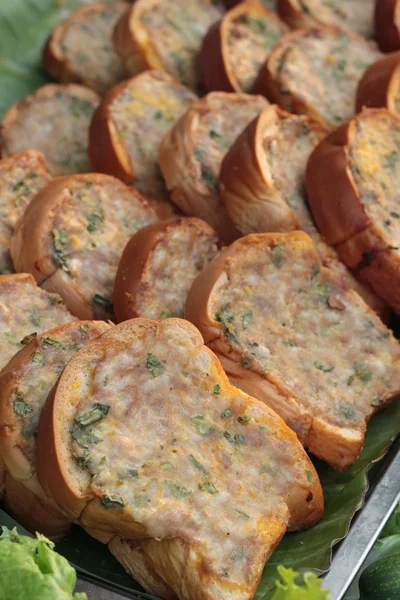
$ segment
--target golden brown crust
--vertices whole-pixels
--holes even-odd
[[[396,9],[399,4],[399,0],[377,0],[375,11],[375,35],[381,50],[385,52],[392,52],[400,49],[400,34],[399,25],[396,21]]]
[[[387,107],[391,112],[397,113],[396,104],[396,98],[400,85],[400,52],[396,52],[386,56],[382,57],[368,68],[361,79],[358,86],[356,100],[356,111],[360,112],[364,107],[369,108]]]
[[[229,54],[231,50],[228,44],[228,36],[230,24],[235,20],[243,13],[249,14],[253,19],[272,20],[284,30],[284,24],[280,21],[279,17],[270,11],[262,4],[259,1],[248,0],[241,2],[233,8],[219,21],[212,25],[204,39],[200,55],[200,69],[202,82],[207,90],[212,91],[214,90],[228,92],[244,92],[237,78],[229,58]],[[268,51],[265,48],[265,58],[267,58]]]
[[[293,4],[292,0],[277,0],[277,8],[279,16],[292,28],[295,29],[312,26],[320,23],[305,11],[300,8],[296,9]]]
[[[200,330],[206,343],[219,358],[231,382],[240,389],[255,396],[276,411],[295,432],[304,446],[338,470],[342,470],[354,462],[361,451],[366,428],[365,423],[357,429],[336,426],[312,415],[304,409],[297,399],[286,390],[282,389],[279,382],[272,376],[268,379],[242,364],[240,352],[236,353],[220,336],[219,325],[210,313],[210,301],[218,294],[217,289],[219,284],[226,280],[228,268],[233,256],[238,255],[248,247],[261,239],[272,247],[278,244],[294,241],[303,244],[304,248],[312,248],[312,240],[300,230],[287,233],[253,234],[242,238],[220,252],[218,256],[203,270],[194,282],[188,296],[185,317]],[[329,277],[333,277],[331,273],[321,265],[320,269]],[[372,311],[366,304],[365,311]],[[356,294],[352,290],[348,294]],[[341,285],[337,278],[336,283]]]
[[[137,297],[142,281],[142,277],[147,268],[147,262],[156,245],[161,241],[169,229],[173,229],[176,226],[189,227],[194,235],[201,235],[205,232],[210,235],[214,234],[213,230],[205,223],[196,218],[178,217],[173,219],[161,221],[141,229],[130,239],[124,250],[120,260],[114,286],[114,306],[117,322],[121,322],[133,318],[143,316],[138,311],[136,304]]]

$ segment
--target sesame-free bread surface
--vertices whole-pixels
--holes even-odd
[[[119,20],[114,33],[114,41],[116,49],[123,61],[129,74],[135,75],[147,69],[157,69],[167,72],[177,80],[197,93],[199,86],[199,71],[198,58],[203,38],[212,24],[221,18],[223,11],[222,2],[211,0],[136,0],[130,11]]]
[[[282,108],[290,112],[306,114],[330,128],[334,128],[354,114],[356,90],[359,80],[368,66],[377,60],[380,55],[374,45],[357,35],[334,26],[321,26],[301,29],[284,35],[270,54],[265,64],[261,67],[253,92],[263,94],[272,102],[276,103]]]
[[[331,25],[336,25],[354,32],[368,39],[374,38],[374,18],[375,0],[277,0],[278,12],[283,20],[284,20],[293,28],[305,27],[324,24]],[[377,0],[378,5],[381,0]]]
[[[370,66],[365,72],[358,85],[356,100],[356,109],[359,113],[364,107],[371,108],[387,107],[390,112],[400,115],[400,52],[394,52],[384,56]]]
[[[48,40],[43,53],[43,68],[55,79],[63,83],[75,82],[84,84],[101,95],[124,78],[125,72],[122,62],[113,47],[113,33],[116,22],[130,6],[127,2],[117,2],[113,4],[101,2],[81,7],[55,27]]]
[[[275,44],[289,30],[286,26],[273,11],[269,10],[261,3],[255,0],[247,0],[227,12],[222,19],[213,25],[208,32],[203,42],[200,58],[201,78],[207,90],[219,90],[229,92],[250,92],[257,77],[260,68]]]
[[[30,201],[50,180],[50,175],[44,157],[40,152],[33,150],[27,150],[0,161],[0,274],[13,273],[13,268],[11,258],[9,254],[9,246],[15,226]]]
[[[1,122],[0,137],[0,153],[3,158],[24,150],[34,149],[41,151],[44,155],[50,172],[53,176],[58,175],[83,172],[91,170],[87,152],[88,146],[88,129],[93,114],[101,98],[92,90],[84,86],[75,84],[49,84],[40,88],[33,94],[12,105],[5,114]]]
[[[238,240],[218,255],[195,281],[188,295],[186,317],[200,329],[207,344],[218,356],[232,383],[245,391],[249,390],[281,415],[296,432],[303,444],[313,453],[339,470],[354,463],[362,448],[367,421],[377,409],[393,399],[398,393],[400,382],[400,346],[391,333],[357,293],[344,287],[341,278],[322,266],[311,239],[303,232],[296,231],[291,233],[253,234]]]
[[[400,0],[377,0],[375,8],[375,35],[381,49],[385,52],[390,52],[400,50]]]
[[[112,295],[114,280],[122,250],[132,234],[142,227],[158,220],[156,214],[143,196],[114,177],[101,174],[82,174],[57,178],[32,200],[16,228],[11,245],[11,254],[16,270],[30,272],[41,286],[60,295],[71,312],[81,319],[113,318]]]
[[[233,94],[221,92],[214,92],[195,102],[170,131],[165,136],[160,147],[159,164],[172,200],[185,214],[203,219],[213,227],[224,242],[228,243],[238,237],[239,233],[229,217],[218,193],[218,179],[222,161],[226,153],[237,137],[246,126],[268,103],[263,97],[244,94]]]
[[[36,475],[35,440],[39,421],[43,406],[58,377],[69,360],[80,348],[110,328],[106,323],[75,321],[37,335],[18,352],[13,357],[0,373],[0,458],[6,466],[5,493],[6,502],[15,517],[21,524],[32,532],[38,531],[53,538],[62,536],[69,527],[69,521],[59,511],[54,503],[49,500],[38,482]]]
[[[40,423],[37,444],[38,480],[70,517],[87,528],[94,528],[128,539],[139,539],[144,552],[156,572],[182,600],[250,600],[254,596],[265,562],[288,526],[294,529],[311,525],[321,516],[323,505],[322,493],[316,472],[295,435],[272,410],[231,386],[215,355],[203,345],[202,337],[190,323],[177,319],[158,321],[133,319],[117,326],[76,354],[66,367],[57,385],[51,402],[46,404]],[[72,454],[82,458],[83,469]]]
[[[386,109],[367,109],[333,132],[313,151],[308,164],[306,176],[307,193],[318,226],[328,243],[335,246],[342,261],[360,277],[371,285],[377,294],[398,312],[400,308],[400,256],[398,248],[400,244],[400,215],[397,192],[399,186],[400,168],[398,160],[400,148],[400,118]]]
[[[200,219],[187,217],[181,217],[163,221],[143,228],[131,238],[124,250],[119,264],[114,287],[114,308],[118,322],[137,317],[159,318],[176,317],[183,317],[186,298],[192,283],[201,270],[215,257],[221,245],[215,232],[210,226]]]
[[[308,159],[312,151],[326,135],[326,130],[307,116],[287,113],[275,105],[271,105],[263,110],[245,129],[232,146],[225,157],[221,167],[219,192],[229,215],[242,234],[272,232],[283,232],[297,229],[305,231],[312,239],[322,264],[337,273],[342,279],[344,284],[354,289],[383,317],[387,317],[388,307],[369,287],[356,281],[348,270],[339,259],[335,250],[326,244],[316,226],[308,204],[305,189],[305,172]]]
[[[115,176],[127,183],[134,183],[135,187],[158,200],[166,200],[168,196],[157,163],[159,147],[163,136],[197,98],[189,89],[180,84],[168,74],[161,71],[147,71],[118,85],[105,96],[93,119],[90,131],[90,158],[95,169]]]

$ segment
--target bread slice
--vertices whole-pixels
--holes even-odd
[[[400,143],[400,118],[386,109],[367,109],[333,132],[313,152],[308,165],[306,178],[308,195],[318,226],[328,242],[335,246],[342,261],[362,279],[370,284],[378,295],[397,311],[400,311],[400,256],[398,248],[400,244],[400,211],[398,207],[397,192],[400,181],[400,168],[398,162]]]
[[[51,175],[58,175],[90,171],[90,163],[87,155],[88,137],[88,130],[91,118],[100,100],[99,96],[87,87],[75,84],[64,85],[56,84],[49,84],[40,88],[33,94],[12,105],[4,115],[1,123],[0,136],[0,151],[3,158],[24,150],[34,149],[40,151],[44,154]]]
[[[31,334],[42,332],[74,320],[73,316],[69,313],[58,295],[49,293],[37,286],[32,276],[26,273],[0,275],[0,370],[6,365],[11,358],[22,346]]]
[[[120,18],[114,33],[114,45],[124,63],[128,73],[135,75],[147,69],[158,69],[168,73],[185,85],[198,92],[199,82],[198,56],[203,38],[210,26],[223,16],[222,0],[175,0],[171,2],[165,2],[161,0],[136,0],[130,12]]]
[[[377,41],[383,52],[390,52],[400,50],[400,0],[377,0],[375,10],[375,33]]]
[[[30,201],[50,180],[50,176],[43,154],[34,150],[27,150],[0,161],[0,275],[14,272],[9,251],[10,241],[16,224]]]
[[[335,25],[352,31],[368,39],[374,38],[374,18],[375,0],[334,0],[333,2],[330,0],[277,0],[279,15],[293,28],[297,28],[322,25]]]
[[[238,237],[239,233],[228,216],[219,196],[218,189],[218,178],[222,161],[226,153],[236,138],[246,126],[268,103],[260,96],[255,96],[217,92],[209,94],[195,103],[166,135],[161,143],[159,157],[159,164],[172,200],[185,214],[201,218],[207,222],[215,229],[222,240],[227,243]]]
[[[142,227],[157,220],[156,214],[144,197],[115,178],[100,174],[79,174],[55,179],[33,199],[16,228],[11,244],[11,254],[16,270],[32,273],[38,283],[47,290],[60,294],[70,311],[80,319],[113,318],[112,295],[114,280],[122,250],[132,234]]]
[[[377,409],[393,399],[398,394],[400,383],[400,346],[391,333],[357,293],[344,287],[341,277],[323,267],[310,237],[299,231],[287,233],[255,234],[242,238],[220,253],[195,281],[188,295],[186,317],[200,329],[206,342],[219,358],[232,383],[245,391],[252,390],[253,394],[277,411],[294,430],[305,447],[337,469],[343,469],[354,462],[362,448],[367,421]]]
[[[205,222],[195,218],[180,217],[164,221],[143,228],[132,237],[125,248],[120,261],[114,285],[114,308],[118,322],[137,317],[160,318],[183,317],[186,298],[192,283],[201,270],[214,258],[221,246],[216,233]]]
[[[79,349],[111,327],[104,322],[76,321],[61,326],[36,336],[19,351],[2,370],[0,376],[0,458],[6,466],[6,502],[16,519],[25,527],[33,533],[38,531],[53,539],[63,535],[69,527],[69,521],[59,511],[54,503],[47,498],[36,477],[35,440],[39,421],[43,406],[58,377],[67,363]]]
[[[90,157],[95,170],[116,176],[127,183],[134,183],[135,187],[158,200],[166,200],[168,196],[157,163],[158,150],[163,136],[189,107],[196,98],[190,90],[180,84],[169,75],[160,71],[147,71],[118,85],[106,95],[95,115],[90,130]]]
[[[360,78],[367,67],[378,59],[380,55],[373,44],[356,35],[333,26],[322,26],[312,28],[302,29],[285,35],[278,43],[270,54],[257,79],[253,91],[264,95],[271,101],[288,111],[307,115],[329,128],[334,128],[354,114],[356,89]]]
[[[400,52],[395,52],[383,57],[371,65],[365,72],[358,85],[356,101],[356,109],[358,113],[365,107],[372,108],[387,107],[392,113],[400,114]]]
[[[43,68],[55,79],[63,83],[77,82],[85,85],[102,95],[125,77],[125,70],[122,63],[113,46],[113,31],[117,21],[131,6],[126,2],[117,2],[113,4],[101,2],[87,6],[83,6],[54,28],[45,46],[43,56]]]
[[[255,593],[265,562],[288,526],[294,529],[311,525],[320,517],[323,509],[322,493],[317,474],[295,435],[271,409],[231,386],[219,362],[190,323],[177,319],[162,320],[132,319],[117,326],[76,354],[64,370],[51,401],[47,403],[40,424],[37,443],[38,480],[71,518],[84,526],[129,539],[138,540],[155,571],[179,597],[189,600],[231,599],[250,600]],[[80,455],[87,466],[80,466],[71,456]]]
[[[262,65],[275,44],[289,29],[272,10],[268,10],[260,1],[246,0],[227,12],[220,21],[216,22],[209,30],[204,39],[200,57],[201,79],[208,91],[219,90],[229,92],[246,92],[250,93]]]
[[[220,194],[229,215],[242,234],[272,232],[283,232],[297,229],[305,231],[312,239],[322,264],[336,273],[341,277],[343,284],[356,290],[373,309],[382,317],[388,317],[388,306],[369,287],[358,282],[340,261],[335,250],[326,244],[316,227],[308,205],[305,189],[305,172],[308,159],[312,151],[325,136],[326,130],[307,116],[287,113],[275,105],[271,105],[263,110],[245,129],[228,152],[223,161],[220,174]]]

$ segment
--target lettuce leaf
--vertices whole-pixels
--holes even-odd
[[[286,568],[281,565],[276,567],[281,579],[275,582],[276,588],[267,597],[268,600],[331,600],[330,592],[321,588],[322,582],[313,572],[307,572],[300,576],[299,573],[290,568]]]
[[[76,572],[69,564],[67,560],[53,550],[54,544],[40,534],[36,534],[36,539],[26,536],[19,535],[15,527],[12,531],[3,526],[3,532],[0,538],[0,599],[5,600],[53,600],[88,600],[85,593],[72,594],[76,584]]]

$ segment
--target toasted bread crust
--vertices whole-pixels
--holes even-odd
[[[376,2],[375,13],[375,35],[381,50],[385,52],[392,52],[400,49],[400,25],[397,21],[396,11],[398,12],[399,0],[379,0]]]
[[[39,478],[46,491],[60,504],[71,518],[80,522],[86,528],[140,540],[144,551],[158,575],[181,597],[185,590],[185,597],[194,600],[209,600],[223,597],[231,593],[239,600],[249,600],[255,592],[264,562],[280,539],[285,529],[284,521],[290,513],[290,525],[295,528],[310,524],[320,517],[322,509],[322,493],[315,470],[302,450],[294,433],[269,409],[231,387],[220,365],[211,352],[202,346],[202,338],[196,329],[185,321],[174,319],[158,322],[142,319],[136,319],[120,324],[78,353],[65,369],[52,398],[46,405],[40,424],[38,439],[38,470]],[[251,557],[254,567],[254,581],[239,584],[234,580],[216,578],[210,566],[201,560],[201,549],[191,542],[167,533],[159,540],[150,539],[144,523],[134,521],[132,513],[128,508],[117,507],[112,510],[106,508],[101,504],[95,484],[91,486],[89,477],[70,462],[70,433],[64,429],[66,424],[77,410],[78,399],[74,399],[70,385],[80,373],[85,372],[89,364],[95,365],[109,351],[124,352],[124,348],[150,336],[152,342],[168,332],[178,336],[183,335],[195,352],[200,351],[206,362],[210,359],[220,382],[219,393],[234,394],[243,405],[262,411],[268,418],[275,436],[291,445],[294,462],[289,464],[299,465],[302,473],[304,468],[310,471],[310,476],[302,475],[302,483],[285,489],[285,500],[289,509],[278,506],[276,515],[262,522],[263,549],[253,548],[258,553]]]
[[[239,237],[239,232],[228,215],[218,193],[217,182],[221,161],[233,139],[229,139],[226,146],[216,152],[206,152],[211,165],[204,165],[209,168],[203,170],[204,156],[200,155],[201,161],[196,157],[196,144],[204,148],[209,142],[209,137],[200,141],[202,122],[206,123],[207,117],[215,115],[215,121],[225,129],[230,128],[230,133],[247,125],[248,121],[267,105],[261,96],[256,97],[243,94],[227,94],[215,91],[194,103],[165,136],[160,146],[159,161],[160,167],[171,195],[171,199],[185,214],[201,218],[213,227],[224,242],[228,243]],[[241,106],[249,111],[248,117],[239,116]],[[231,124],[233,115],[236,115],[235,125]]]
[[[370,43],[352,32],[346,31],[332,25],[321,25],[317,27],[303,28],[284,35],[271,52],[265,64],[261,68],[252,92],[264,95],[271,103],[275,103],[288,112],[307,115],[329,129],[337,127],[340,120],[344,120],[353,114],[350,109],[351,103],[348,99],[342,99],[345,105],[340,107],[343,114],[333,120],[325,114],[327,107],[323,107],[314,101],[308,101],[301,89],[294,86],[288,81],[283,85],[280,61],[286,61],[285,55],[290,49],[290,45],[300,44],[303,38],[307,37],[321,39],[326,36],[331,40],[342,36],[350,42],[365,45],[364,54],[370,49],[372,55],[367,58],[366,68],[374,60],[370,58],[374,53],[377,60],[379,53],[375,52]],[[329,88],[325,93],[328,99],[332,93],[336,92],[336,88],[333,87],[332,74],[330,74]],[[348,81],[349,86],[355,87],[354,81]],[[292,86],[287,89],[286,84]],[[312,71],[315,76],[315,70]]]
[[[118,224],[122,229],[123,217],[113,212],[113,194],[118,194],[124,208],[131,210],[137,208],[139,221],[137,227],[157,220],[155,213],[144,197],[134,189],[126,188],[122,182],[110,176],[101,174],[82,174],[74,176],[67,176],[54,179],[30,204],[16,230],[11,245],[11,253],[16,270],[31,273],[39,284],[49,291],[59,293],[72,313],[83,319],[90,319],[98,317],[112,316],[112,312],[102,300],[95,307],[87,292],[82,291],[82,273],[69,275],[54,253],[54,233],[57,229],[56,218],[60,218],[60,208],[63,204],[69,209],[71,190],[76,187],[88,185],[94,187],[96,193],[104,189],[102,200],[103,220],[112,220],[113,228],[110,234],[114,237],[113,247],[94,247],[93,251],[100,252],[101,260],[105,259],[105,255],[111,252],[109,262],[110,266],[109,275],[112,276],[110,264],[119,259],[114,254],[117,241],[123,246],[124,242],[121,229],[117,240],[115,230]],[[85,247],[79,246],[79,241],[77,248],[83,251],[81,257],[90,260]],[[105,271],[100,274],[104,285],[108,276]],[[90,223],[87,228],[82,228],[81,235],[86,231],[91,232]],[[101,292],[102,291],[91,289],[92,296]],[[92,235],[97,235],[95,224]],[[112,195],[110,192],[111,187],[116,188]],[[124,236],[129,235],[129,231],[124,230]],[[107,284],[113,285],[113,280]]]
[[[390,111],[398,114],[399,110],[396,104],[396,98],[400,85],[400,52],[395,52],[378,60],[366,70],[358,85],[356,100],[356,111],[360,112],[364,107],[369,108],[387,107]]]
[[[143,308],[150,311],[152,306],[146,306],[146,300],[142,299],[142,306],[138,304],[140,292],[148,287],[150,283],[145,281],[146,276],[152,268],[151,264],[152,254],[158,245],[163,248],[171,262],[179,256],[171,256],[168,246],[168,240],[167,236],[180,231],[189,233],[193,239],[199,239],[209,240],[210,244],[215,244],[215,253],[221,245],[214,231],[204,222],[196,218],[178,217],[177,218],[159,222],[142,229],[133,236],[126,246],[120,260],[114,287],[114,308],[118,323],[136,317],[149,317],[149,313],[143,312]],[[157,282],[153,280],[148,293],[148,305],[152,298],[156,304],[163,304],[163,299],[157,297],[157,293],[153,286]],[[182,277],[178,277],[175,283],[170,283],[179,295],[184,293]],[[174,312],[164,315],[169,317],[174,316],[183,317],[175,300]],[[189,261],[195,260],[201,262],[202,256],[193,256],[189,254],[185,258]],[[162,310],[153,317],[159,319]],[[158,278],[162,275],[158,272],[153,275]],[[180,269],[184,270],[184,266],[180,265]],[[207,260],[211,260],[211,255]]]
[[[88,170],[88,163],[82,158],[79,164],[63,164],[63,160],[71,159],[71,155],[59,156],[55,159],[47,144],[56,142],[58,150],[63,145],[58,143],[57,134],[59,127],[55,128],[52,122],[52,132],[47,135],[45,145],[40,137],[41,133],[35,130],[29,134],[24,130],[25,136],[19,136],[20,128],[25,119],[29,119],[32,126],[31,110],[44,101],[55,98],[57,101],[57,94],[72,98],[84,104],[86,110],[88,106],[94,111],[100,101],[100,97],[92,90],[84,86],[73,83],[69,84],[48,84],[40,88],[33,94],[22,99],[11,106],[4,115],[1,123],[0,136],[0,157],[6,157],[23,150],[34,149],[41,151],[45,156],[51,175],[60,175]],[[75,125],[73,135],[82,137]],[[82,116],[85,122],[89,123],[87,114],[83,111]],[[58,114],[59,118],[69,118],[68,114]],[[72,144],[77,144],[77,138],[71,137]],[[80,140],[77,147],[80,149]]]
[[[317,147],[311,156],[307,167],[306,182],[308,197],[316,220],[320,229],[328,243],[335,246],[342,261],[355,271],[360,278],[368,282],[379,296],[385,300],[395,311],[400,311],[399,292],[400,281],[399,276],[400,264],[391,251],[390,243],[386,240],[378,223],[373,223],[365,210],[351,172],[351,161],[349,153],[355,134],[355,124],[358,118],[390,115],[386,109],[366,109],[361,115],[348,122],[332,133]],[[399,125],[400,118],[392,113],[390,118]]]
[[[90,73],[90,70],[77,67],[73,60],[73,57],[69,56],[68,49],[64,49],[63,42],[70,29],[95,18],[100,13],[106,9],[115,11],[115,21],[124,12],[128,10],[130,6],[127,2],[119,2],[111,7],[108,3],[100,2],[88,6],[83,6],[76,10],[71,16],[60,23],[51,33],[44,48],[43,55],[43,67],[53,78],[63,83],[72,83],[74,82],[83,84],[100,94],[104,93],[113,85],[123,78],[123,74],[122,64],[118,64],[117,60],[113,60],[113,66],[109,65],[108,81],[106,81],[96,78],[96,74]],[[109,40],[102,38],[103,45],[105,45]],[[107,44],[107,50],[112,51],[112,46],[110,42],[110,48]],[[111,28],[110,35],[114,23],[110,23]],[[114,73],[111,71],[115,69]]]
[[[186,308],[186,318],[196,325],[202,333],[206,343],[218,356],[231,382],[248,394],[251,389],[253,394],[272,408],[293,428],[301,442],[312,452],[340,471],[355,461],[362,447],[366,427],[364,423],[356,427],[340,427],[312,414],[292,392],[275,377],[274,370],[264,375],[253,370],[246,359],[244,363],[240,347],[230,343],[228,338],[221,334],[221,324],[210,314],[211,304],[218,296],[218,289],[223,290],[229,280],[229,269],[240,269],[238,263],[242,254],[254,244],[263,243],[272,247],[286,243],[294,243],[308,252],[313,248],[311,239],[303,232],[296,231],[288,233],[278,234],[253,234],[241,239],[222,251],[206,269],[196,279],[189,293]],[[373,314],[370,308],[361,301],[357,294],[347,290],[346,294],[367,314]],[[339,278],[320,266],[320,272],[340,289],[345,290]],[[367,421],[376,409],[372,408]]]
[[[229,57],[232,49],[229,43],[229,30],[233,23],[243,15],[262,24],[266,21],[267,27],[272,21],[276,28],[281,30],[281,35],[287,32],[287,28],[277,15],[268,9],[258,1],[246,0],[233,8],[219,21],[212,25],[204,39],[200,56],[200,63],[201,79],[207,90],[211,91],[238,92],[249,91],[243,88],[237,75],[235,68]],[[265,46],[264,61],[268,55],[268,46]]]

